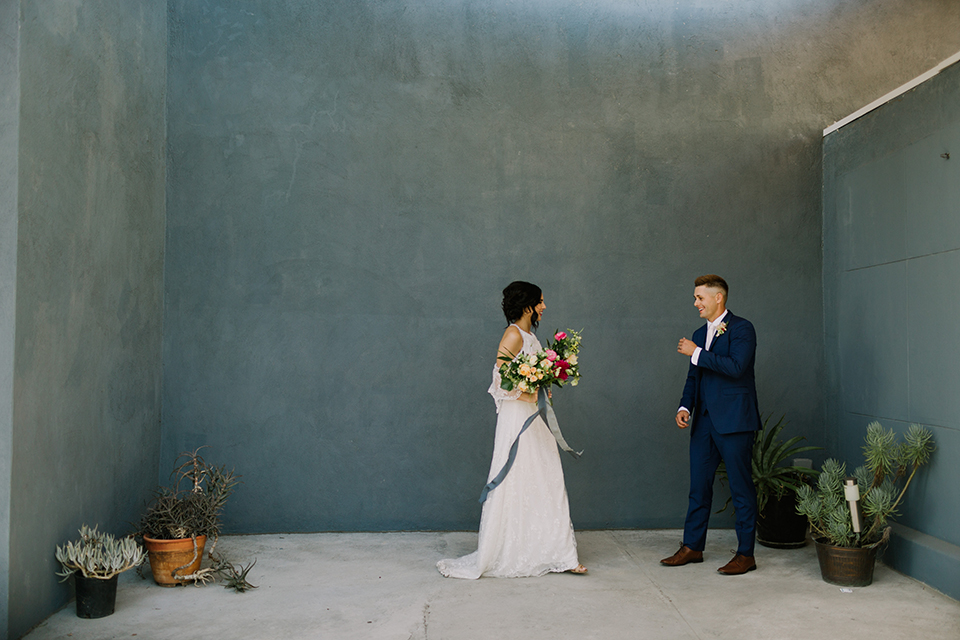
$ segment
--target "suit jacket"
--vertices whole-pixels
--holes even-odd
[[[724,320],[727,330],[719,336],[715,336],[709,351],[703,349],[700,353],[697,365],[690,364],[680,405],[689,408],[692,416],[692,428],[696,427],[697,418],[706,407],[718,433],[724,434],[759,430],[761,426],[755,383],[754,369],[756,345],[756,335],[753,325],[748,320],[736,316],[728,310]],[[707,325],[703,324],[693,335],[693,342],[702,349],[705,345]]]

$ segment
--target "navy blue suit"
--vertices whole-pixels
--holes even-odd
[[[756,333],[751,322],[727,312],[723,320],[727,324],[724,333],[714,337],[709,350],[701,349],[697,365],[690,364],[681,402],[691,412],[690,477],[689,507],[685,523],[683,543],[695,551],[704,549],[712,502],[715,473],[722,458],[726,466],[736,519],[735,526],[738,538],[738,554],[753,557],[757,513],[755,489],[752,478],[752,449],[755,433],[761,426],[755,383],[754,368],[756,345]],[[693,334],[693,342],[702,349],[705,344],[707,328],[706,323]]]

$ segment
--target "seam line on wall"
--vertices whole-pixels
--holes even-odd
[[[844,409],[844,412],[849,415],[867,418],[878,421],[886,420],[909,424],[921,424],[925,426],[954,431],[960,431],[957,427],[929,422],[921,422],[916,420],[908,419],[907,420],[890,416],[885,416],[874,414],[868,414]]]
[[[884,262],[858,267],[846,269],[842,271],[848,273],[868,269],[881,266],[886,266],[901,263],[907,263],[913,260],[951,253],[960,251],[960,248],[959,248],[933,252],[925,254]]]
[[[905,93],[933,77],[948,67],[960,61],[960,51],[940,63],[935,67],[920,75],[850,115],[836,122],[823,130],[824,137],[875,109]]]

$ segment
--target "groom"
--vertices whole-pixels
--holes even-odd
[[[717,571],[727,575],[739,575],[755,569],[754,548],[757,511],[755,487],[752,478],[752,451],[755,432],[761,427],[755,386],[754,369],[756,338],[754,327],[748,320],[735,316],[726,309],[728,287],[724,279],[716,275],[703,275],[695,280],[695,305],[707,323],[694,332],[692,341],[681,338],[677,351],[690,358],[690,364],[676,423],[681,430],[690,427],[690,485],[689,504],[681,547],[674,555],[660,561],[663,565],[674,566],[702,562],[713,491],[715,473],[722,458],[726,466],[734,508],[738,546],[735,558]]]

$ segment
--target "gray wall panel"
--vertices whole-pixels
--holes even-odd
[[[78,3],[23,3],[20,25],[20,72],[16,318],[10,526],[10,638],[18,637],[71,597],[71,585],[58,583],[54,546],[74,537],[84,522],[118,534],[126,534],[155,485],[160,442],[160,409],[165,161],[164,95],[165,91],[166,3],[101,1]]]
[[[671,425],[687,365],[673,345],[700,324],[692,306],[692,278],[704,272],[721,272],[731,283],[731,309],[755,322],[758,332],[758,384],[762,411],[788,415],[790,430],[823,445],[834,437],[824,422],[821,285],[820,130],[959,49],[960,36],[944,26],[960,17],[960,8],[930,1],[908,7],[886,0],[866,11],[843,2],[785,3],[740,2],[648,4],[553,2],[327,2],[320,4],[175,0],[170,3],[168,249],[165,271],[164,426],[161,477],[180,450],[209,443],[211,456],[246,475],[226,515],[232,531],[477,527],[476,495],[486,475],[495,418],[486,390],[499,331],[499,289],[516,277],[543,285],[548,307],[543,329],[584,327],[583,385],[559,394],[561,422],[586,457],[564,463],[576,526],[678,526],[686,509],[687,439]]]
[[[905,259],[905,223],[903,212],[906,203],[906,187],[903,176],[903,158],[899,156],[882,158],[842,177],[837,206],[839,219],[847,231],[843,236],[845,242],[840,256],[844,269],[856,269]]]
[[[960,354],[960,340],[955,323],[960,311],[952,294],[960,268],[960,200],[957,195],[960,177],[954,155],[960,138],[960,65],[954,65],[904,95],[826,137],[824,144],[824,297],[829,419],[839,425],[838,450],[851,467],[860,464],[866,424],[874,420],[901,433],[914,421],[931,427],[938,447],[929,467],[921,471],[908,493],[900,521],[907,528],[893,545],[888,560],[897,569],[926,580],[946,593],[957,594],[957,580],[941,567],[955,567],[960,551],[958,534],[960,425],[955,362]],[[903,255],[878,250],[903,245]],[[851,185],[858,185],[853,198]]]
[[[957,211],[956,203],[960,203],[960,162],[955,162],[960,156],[960,124],[956,123],[939,129],[904,151],[905,174],[911,178],[906,181],[905,232],[907,257],[917,257],[956,249],[960,240],[960,216],[956,215]],[[960,93],[954,97],[960,101]]]
[[[954,372],[951,354],[960,354],[960,333],[957,329],[957,320],[960,316],[960,300],[946,293],[955,288],[960,268],[960,251],[951,251],[909,261],[909,286],[904,299],[909,316],[910,357],[909,362],[910,420],[927,424],[944,425],[960,428],[960,395],[958,391],[958,377]],[[948,216],[953,219],[959,211]]]
[[[0,2],[0,637],[8,637],[8,614],[10,605],[8,572],[10,553],[9,539],[13,420],[13,412],[17,233],[18,222],[17,209],[18,144],[19,130],[19,2]]]
[[[839,310],[839,346],[843,405],[846,411],[859,414],[875,414],[894,419],[908,419],[909,415],[909,317],[904,308],[903,298],[907,290],[907,265],[901,262],[869,268],[841,272],[839,287],[842,304]]]

